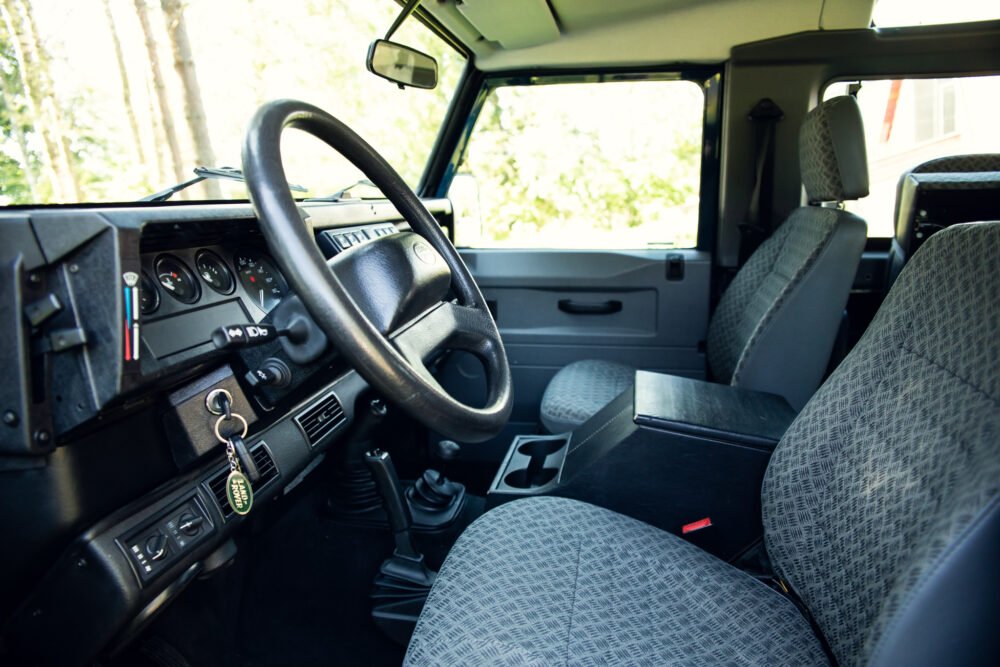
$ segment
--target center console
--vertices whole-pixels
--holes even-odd
[[[663,374],[637,371],[633,390],[629,389],[570,434],[516,436],[490,488],[487,499],[488,507],[534,495],[553,495],[574,498],[605,507],[680,535],[722,558],[732,558],[761,536],[760,487],[772,451],[797,414],[781,396]]]

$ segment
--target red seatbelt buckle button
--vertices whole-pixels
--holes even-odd
[[[683,525],[681,530],[684,535],[707,528],[712,526],[711,518],[707,517],[702,519]]]

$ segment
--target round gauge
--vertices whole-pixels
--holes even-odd
[[[228,294],[232,292],[234,287],[234,280],[231,272],[222,259],[212,251],[202,250],[197,254],[195,262],[197,271],[203,280],[215,291],[220,294]]]
[[[270,258],[262,252],[255,250],[247,250],[237,254],[234,259],[239,282],[249,295],[254,304],[265,312],[269,312],[285,295],[288,290],[287,283]]]
[[[140,276],[140,282],[139,286],[140,296],[140,306],[141,314],[146,315],[150,314],[156,311],[160,303],[159,293],[152,279],[143,271]]]
[[[179,259],[170,255],[163,255],[155,262],[155,271],[157,280],[167,293],[182,303],[191,304],[198,300],[200,293],[200,289],[196,279],[186,265]]]

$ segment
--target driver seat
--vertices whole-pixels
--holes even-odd
[[[1000,224],[993,222],[955,226],[931,237],[904,270],[863,339],[804,408],[775,450],[761,488],[765,544],[775,575],[791,592],[784,594],[676,536],[610,511],[569,499],[545,497],[515,501],[485,514],[462,535],[442,567],[409,645],[406,665],[828,664],[831,658],[841,665],[1000,664],[1000,636],[994,629],[1000,610]]]

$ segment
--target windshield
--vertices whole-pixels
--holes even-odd
[[[134,201],[194,176],[195,166],[240,168],[240,149],[248,121],[260,103],[279,98],[298,98],[327,110],[351,127],[384,155],[412,187],[417,184],[464,65],[464,58],[413,17],[405,21],[393,39],[431,54],[438,61],[440,82],[436,90],[402,89],[365,71],[368,43],[383,35],[401,8],[391,0],[349,3],[344,0],[213,0],[209,3],[168,0],[14,0],[2,3],[0,27],[0,205]],[[298,131],[287,131],[282,146],[288,180],[307,189],[301,196],[327,196],[363,178],[346,160],[318,141]],[[234,181],[208,180],[174,195],[174,199],[246,199],[245,185]]]

